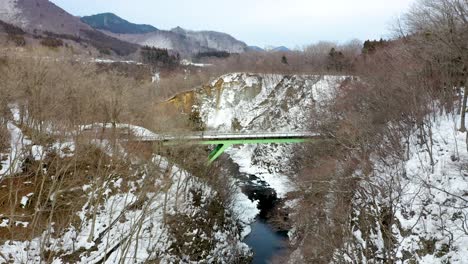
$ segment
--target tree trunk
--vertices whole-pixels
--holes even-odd
[[[463,99],[463,101],[461,111],[461,122],[460,129],[458,129],[462,132],[466,132],[465,122],[466,110],[467,101],[468,97],[467,98],[468,94],[466,84],[465,85]]]

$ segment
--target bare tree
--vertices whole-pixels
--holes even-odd
[[[442,73],[444,80],[441,84],[440,90],[451,90],[457,87],[464,86],[464,92],[459,94],[464,97],[461,101],[461,112],[460,131],[466,132],[466,126],[465,121],[468,92],[466,88],[468,84],[468,30],[468,2],[464,0],[420,0],[403,19],[403,32],[415,42],[419,53],[429,64],[437,67]]]

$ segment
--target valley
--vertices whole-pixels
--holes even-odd
[[[396,263],[401,264],[468,263],[468,131],[466,127],[468,68],[468,4],[462,0],[355,1],[352,7],[363,11],[353,15],[348,1],[292,1],[287,5],[257,1],[233,3],[134,0],[109,3],[91,1],[69,2],[62,0],[0,0],[0,263],[78,263],[289,264]],[[392,30],[382,29],[383,18],[390,19],[391,11],[398,10],[398,19],[392,18]]]

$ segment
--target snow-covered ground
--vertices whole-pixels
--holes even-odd
[[[194,63],[191,61],[184,59],[185,60],[181,60],[180,63],[181,65],[188,66],[201,67],[205,67],[212,66],[212,64],[195,63]]]
[[[11,120],[7,124],[7,128],[10,134],[10,149],[9,153],[5,153],[6,159],[3,161],[1,161],[0,176],[0,180],[4,176],[8,174],[14,174],[20,172],[22,161],[27,154],[25,148],[26,145],[31,145],[31,141],[24,136],[20,128],[18,128]]]
[[[122,61],[123,60],[117,61],[109,59],[108,59],[95,58],[91,60],[91,62],[98,63],[103,63],[107,64],[118,63],[132,64],[139,65],[143,65],[143,63],[138,62],[130,60]]]
[[[63,263],[62,257],[74,255],[75,263],[116,263],[120,261],[136,263],[144,263],[150,260],[157,260],[161,263],[198,263],[174,251],[174,246],[181,241],[172,233],[185,223],[179,222],[179,218],[195,219],[203,216],[202,208],[212,201],[216,194],[210,186],[176,165],[170,163],[163,157],[155,156],[150,164],[139,164],[137,159],[133,159],[134,174],[125,178],[112,176],[101,185],[103,189],[103,202],[96,206],[91,203],[96,191],[92,184],[73,187],[82,189],[89,201],[76,214],[81,220],[79,225],[70,225],[64,233],[51,235],[54,231],[53,223],[43,234],[28,241],[7,241],[0,246],[0,262],[5,261],[16,263],[40,263],[46,261],[41,258],[40,248],[57,254],[52,263]],[[212,245],[204,254],[207,263],[232,263],[235,257],[251,255],[250,250],[241,240],[250,232],[249,225],[258,213],[257,204],[251,201],[238,189],[222,223],[209,227],[209,232],[195,226],[184,235],[185,243],[183,248],[198,247],[193,241],[203,241]],[[8,158],[2,165],[1,176],[21,172],[21,164],[28,152],[37,160],[43,159],[47,151],[57,151],[61,157],[72,157],[75,147],[73,142],[56,142],[47,147],[35,145],[24,136],[20,128],[15,124],[15,120],[19,120],[17,108],[12,106],[13,119],[7,123],[11,139],[10,153],[6,153]],[[125,124],[115,124],[118,129],[127,129],[136,136],[147,137],[155,137],[154,133],[142,127]],[[93,143],[111,155],[116,152],[103,140]],[[21,208],[25,208],[34,193],[18,197]],[[195,199],[190,190],[201,191],[201,205],[194,206]],[[90,237],[93,219],[89,214],[95,207],[97,211],[94,229],[94,235]],[[110,125],[95,124],[82,126],[81,130],[90,130]],[[165,224],[164,217],[174,217],[177,221],[172,226]],[[0,223],[0,228],[7,228],[10,220],[4,217]],[[154,187],[142,197],[141,188],[148,188],[148,183]],[[27,228],[30,222],[15,221],[15,225]],[[125,150],[118,146],[123,158]],[[242,233],[238,228],[237,222],[241,225]]]
[[[468,263],[468,153],[464,133],[457,131],[457,123],[461,119],[455,115],[442,115],[432,120],[433,146],[428,148],[425,144],[421,144],[421,139],[416,132],[411,138],[409,150],[409,160],[395,163],[395,159],[390,158],[384,162],[376,161],[374,172],[369,182],[362,183],[364,188],[368,190],[369,196],[356,195],[355,200],[356,208],[363,204],[369,204],[368,208],[375,215],[376,219],[391,207],[393,211],[394,223],[391,227],[391,232],[395,242],[395,249],[389,254],[395,256],[394,261],[398,263]],[[377,221],[374,227],[363,227],[358,225],[360,210],[356,209],[353,229],[356,240],[360,246],[357,251],[371,250],[378,256],[384,256],[384,240],[381,223]],[[366,238],[362,235],[370,230],[371,236]],[[429,152],[432,152],[434,163],[432,167]],[[394,186],[390,188],[382,188],[378,186]],[[357,254],[354,259],[364,256]]]
[[[92,221],[87,214],[91,205],[87,204],[76,214],[83,220],[79,227],[70,226],[66,232],[57,238],[51,236],[47,241],[46,249],[56,252],[61,252],[62,257],[72,253],[81,248],[88,251],[79,255],[80,263],[96,263],[105,259],[104,263],[117,263],[123,259],[127,262],[142,263],[151,259],[157,259],[162,263],[173,263],[181,260],[178,256],[172,254],[170,248],[175,241],[163,219],[165,207],[168,215],[183,214],[194,216],[199,209],[192,206],[192,198],[180,189],[184,186],[189,188],[202,190],[204,201],[208,201],[213,194],[208,186],[176,166],[171,165],[163,158],[158,156],[153,159],[154,164],[159,164],[161,172],[166,171],[171,171],[169,188],[167,192],[146,193],[146,202],[140,207],[133,208],[138,199],[137,189],[148,183],[146,177],[154,177],[151,181],[154,185],[163,184],[163,173],[154,175],[149,173],[138,179],[127,183],[130,188],[129,192],[116,192],[111,190],[122,187],[122,179],[115,179],[106,184],[108,190],[104,190],[106,200],[99,207],[96,221],[94,237],[88,241]],[[214,228],[215,235],[210,238],[201,230],[194,230],[192,234],[214,240],[215,247],[208,254],[207,263],[221,261],[229,264],[230,252],[244,252],[247,256],[249,252],[248,246],[241,242],[234,225],[232,229]],[[5,256],[10,256],[15,263],[37,263],[41,261],[39,251],[43,238],[47,235],[45,231],[43,236],[26,242],[14,241],[9,241],[0,246],[0,252]],[[246,197],[239,197],[239,203],[247,206],[252,206]],[[245,209],[237,207],[239,217],[252,217],[239,210]],[[59,257],[54,260],[54,263],[62,263]],[[91,192],[89,186],[83,186],[84,190]],[[182,259],[185,264],[190,262],[186,259]],[[166,199],[167,205],[163,206]]]
[[[120,129],[125,129],[132,133],[133,136],[143,138],[157,138],[158,136],[159,135],[143,127],[129,124],[117,123],[116,125],[115,123],[115,128]],[[113,128],[113,124],[109,123],[104,124],[102,123],[93,123],[95,124],[84,125],[79,128],[83,131],[86,130],[91,130],[106,127],[104,128],[109,129]],[[98,133],[101,131],[94,130]]]

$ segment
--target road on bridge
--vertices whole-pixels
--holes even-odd
[[[210,164],[216,160],[226,149],[234,145],[249,144],[269,144],[274,143],[278,144],[293,143],[304,143],[319,139],[320,135],[316,133],[306,132],[246,132],[242,133],[222,132],[198,132],[194,133],[174,133],[158,134],[142,136],[136,138],[137,141],[152,142],[162,142],[162,144],[168,146],[182,144],[189,142],[193,144],[208,145],[217,145],[208,157],[208,163]]]

